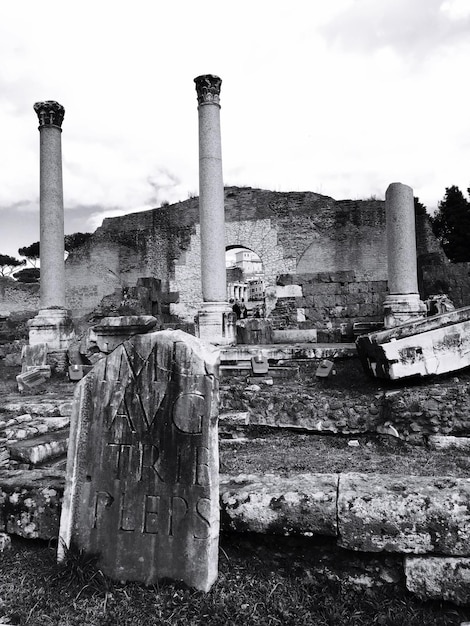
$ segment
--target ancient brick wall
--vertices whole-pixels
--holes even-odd
[[[274,329],[314,327],[326,331],[335,339],[340,339],[342,334],[352,338],[354,324],[360,322],[380,322],[383,318],[383,302],[388,291],[386,280],[366,280],[358,279],[354,271],[340,271],[309,274],[280,275],[277,282],[281,289],[277,289],[278,297],[270,316]],[[283,296],[283,287],[291,285],[299,287],[295,296]]]
[[[266,287],[275,285],[277,275],[298,272],[306,273],[355,269],[357,280],[386,280],[386,259],[384,240],[384,211],[382,202],[336,202],[331,198],[310,192],[283,193],[247,188],[227,188],[225,194],[226,228],[226,246],[245,246],[258,254],[263,263]],[[153,276],[162,281],[162,288],[179,294],[178,302],[172,304],[172,313],[186,319],[191,319],[202,303],[200,283],[200,234],[198,220],[198,197],[174,205],[106,220],[86,244],[72,253],[66,263],[67,305],[76,312],[91,311],[102,298],[121,286],[131,286],[141,277]]]
[[[19,311],[37,311],[39,308],[39,284],[32,284],[20,283],[9,277],[0,277],[0,313],[9,313]]]
[[[329,197],[309,192],[277,192],[248,188],[227,187],[225,191],[226,245],[245,247],[257,253],[263,263],[266,291],[275,288],[278,275],[296,275],[333,274],[339,272],[354,272],[353,282],[367,284],[360,287],[329,286],[330,293],[321,293],[310,284],[304,296],[307,300],[302,305],[296,302],[296,308],[305,308],[311,321],[327,310],[347,319],[380,317],[382,313],[377,310],[387,275],[387,255],[384,201],[336,201]],[[155,278],[161,281],[162,292],[173,292],[171,313],[191,322],[201,303],[199,205],[198,197],[186,201],[152,210],[104,220],[103,224],[83,246],[75,250],[66,261],[66,305],[77,315],[91,312],[104,297],[121,288],[134,286],[139,278]],[[417,237],[420,290],[422,295],[431,293],[442,274],[448,280],[450,295],[458,304],[469,300],[465,287],[456,284],[466,274],[463,269],[450,268],[431,230],[427,216],[417,216]]]

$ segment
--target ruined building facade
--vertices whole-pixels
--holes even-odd
[[[259,256],[263,264],[267,301],[267,310],[277,327],[296,327],[337,328],[363,321],[380,321],[383,315],[382,304],[387,292],[387,254],[384,202],[373,200],[359,201],[339,200],[311,192],[277,192],[248,188],[226,187],[225,196],[226,247],[247,247]],[[66,304],[75,316],[86,315],[101,305],[104,299],[121,298],[121,304],[137,285],[147,290],[148,300],[147,311],[191,323],[202,302],[200,268],[200,236],[198,197],[176,204],[105,220],[89,240],[69,256],[66,263]],[[449,264],[432,233],[427,215],[419,215],[417,219],[417,239],[420,294],[422,299],[439,292],[448,292],[456,306],[470,305],[469,264]],[[11,285],[0,290],[0,309],[34,308],[34,295],[30,286],[26,307],[24,294],[16,300]]]

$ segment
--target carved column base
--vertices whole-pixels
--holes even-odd
[[[201,340],[214,345],[236,345],[236,317],[231,308],[227,303],[221,302],[204,302],[203,307],[198,313],[195,320],[196,326],[196,334]]]
[[[386,329],[393,328],[402,324],[425,318],[427,310],[425,303],[420,300],[419,294],[416,293],[412,294],[391,294],[384,300],[384,326]]]
[[[43,309],[39,310],[38,315],[28,322],[29,330],[29,343],[31,346],[43,343],[47,343],[48,352],[61,351],[67,350],[72,342],[75,338],[74,326],[68,310],[58,308],[56,309]]]

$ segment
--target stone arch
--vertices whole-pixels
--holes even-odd
[[[266,290],[276,285],[276,275],[296,272],[296,260],[290,257],[285,258],[283,246],[278,242],[278,231],[269,218],[264,219],[226,222],[225,227],[225,241],[226,247],[245,247],[256,253],[260,258],[263,264]],[[187,250],[175,261],[173,277],[170,281],[170,291],[179,291],[179,302],[171,305],[171,312],[188,321],[192,321],[202,304],[201,281],[201,250],[200,225],[196,224]]]

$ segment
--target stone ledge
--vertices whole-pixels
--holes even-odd
[[[243,532],[273,533],[285,535],[319,535],[339,538],[336,545],[357,552],[439,552],[439,556],[407,556],[404,563],[407,588],[423,600],[432,599],[448,600],[457,604],[470,604],[470,530],[470,479],[356,474],[303,474],[286,478],[268,474],[262,476],[242,474],[236,477],[220,475],[220,498],[222,529]],[[0,470],[0,531],[33,539],[57,539],[65,479],[63,471],[43,469],[39,470]]]
[[[406,557],[405,564],[406,588],[423,600],[443,600],[452,602],[459,605],[470,605],[470,559],[454,557]]]
[[[291,478],[282,478],[273,474],[259,475],[240,475],[235,478],[220,476],[220,502],[226,529],[261,533],[321,535],[337,536],[337,523],[336,508],[338,481],[338,474],[307,474],[297,475]]]

